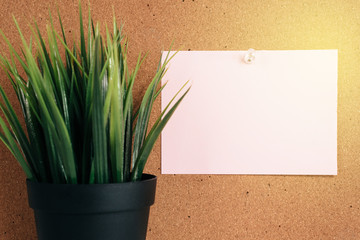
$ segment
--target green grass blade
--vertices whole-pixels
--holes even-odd
[[[191,89],[189,88],[166,114],[163,119],[159,121],[159,122],[151,132],[146,139],[145,143],[141,149],[138,159],[136,159],[134,168],[132,173],[131,180],[133,181],[137,181],[141,180],[141,177],[147,160],[155,143],[161,132],[175,111],[178,106],[189,91]]]
[[[163,110],[158,118],[154,124],[152,128],[148,134],[149,135],[151,135],[153,131],[157,130],[156,129],[156,128],[161,121],[163,116],[167,111],[169,107],[170,107],[172,103],[180,93],[185,87],[186,86],[188,85],[189,81],[187,81],[173,97],[169,102],[167,105]],[[164,85],[161,90],[164,88],[165,84]],[[192,87],[188,87],[190,88],[186,91],[190,91],[188,90]]]
[[[98,183],[107,183],[109,180],[108,168],[107,147],[106,134],[103,115],[103,95],[106,94],[102,92],[102,79],[100,79],[100,75],[102,70],[100,64],[100,58],[99,54],[100,44],[100,38],[98,35],[95,39],[92,51],[94,55],[90,64],[90,68],[89,79],[91,81],[93,92],[92,101],[92,128],[93,132],[94,154],[94,160],[95,182]]]
[[[132,114],[132,103],[129,108],[128,112],[125,112],[126,116],[125,126],[124,128],[125,132],[124,145],[124,180],[126,181],[130,181],[131,169],[132,146],[133,131],[132,128],[132,118],[131,120]]]
[[[38,45],[42,47],[39,50],[43,59],[44,63],[46,63],[47,69],[48,67],[49,74],[53,79],[55,75],[54,70],[51,63],[50,57],[46,48],[45,43],[38,27],[36,23],[35,22],[35,27],[37,32],[38,38],[37,38],[39,43]]]
[[[14,54],[17,59],[27,74],[28,71],[28,68],[26,64],[23,60],[18,54],[15,49],[12,45],[8,39],[0,29],[0,33],[7,44],[11,54]]]
[[[153,100],[153,96],[155,91],[155,81],[152,81],[149,86],[144,95],[141,105],[140,105],[138,118],[135,126],[134,133],[133,155],[133,161],[132,168],[134,167],[135,163],[135,161],[138,157],[138,155],[145,139],[147,131],[147,127],[149,123],[150,114],[152,109]]]
[[[61,37],[58,33],[55,33],[57,37],[57,38],[62,44],[66,51],[69,55],[70,56],[72,61],[74,62],[84,75],[84,78],[88,79],[88,75],[86,70],[78,60],[74,52],[69,48]]]
[[[88,72],[89,66],[90,63],[87,62],[87,58],[86,45],[85,41],[84,26],[83,22],[82,13],[81,3],[79,0],[79,6],[80,24],[80,48],[81,52],[80,57],[82,62],[83,68],[84,68],[86,72]],[[89,39],[88,39],[89,41],[91,40]]]
[[[36,176],[35,178],[34,174],[26,161],[13,136],[2,118],[0,116],[0,125],[4,133],[5,134],[1,134],[1,138],[5,144],[17,160],[21,166],[27,177],[29,179],[33,181],[37,181]]]
[[[48,159],[46,158],[47,150],[44,146],[45,146],[45,142],[43,133],[43,129],[42,129],[38,118],[36,115],[37,110],[34,111],[33,107],[37,107],[37,103],[33,96],[33,92],[30,85],[27,92],[25,92],[20,87],[19,100],[22,106],[26,125],[27,130],[32,151],[33,158],[38,162],[39,173],[41,182],[51,182],[50,172],[48,163]]]
[[[53,142],[51,127],[49,123],[48,125],[46,121],[42,124],[42,128],[44,132],[44,136],[45,144],[47,150],[47,154],[49,167],[51,177],[51,181],[54,183],[65,183],[63,178],[61,177],[59,167],[59,163],[60,159],[57,158],[57,156],[56,151],[57,151],[56,147]]]
[[[32,155],[32,150],[30,147],[30,145],[24,130],[23,129],[16,115],[14,110],[11,105],[6,95],[1,86],[0,87],[0,94],[2,98],[4,101],[5,105],[0,102],[0,108],[4,114],[10,126],[15,137],[25,156],[28,161],[30,167],[34,170],[33,172],[36,177],[39,178],[39,169],[37,165],[37,159],[34,159]]]
[[[124,130],[125,121],[123,105],[124,98],[124,94],[122,82],[122,76],[120,75],[119,62],[119,51],[118,46],[116,40],[117,36],[114,36],[114,41],[111,47],[110,60],[113,64],[109,66],[109,81],[111,89],[110,114],[110,123],[109,136],[111,160],[112,174],[114,182],[124,182]]]

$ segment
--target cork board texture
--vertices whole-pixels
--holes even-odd
[[[140,94],[155,72],[162,50],[167,50],[173,40],[175,49],[190,50],[246,50],[250,48],[266,50],[319,49],[339,49],[338,84],[338,176],[280,176],[160,175],[160,141],[156,144],[145,171],[158,176],[156,203],[151,209],[147,240],[170,240],[195,239],[203,240],[242,239],[246,240],[265,239],[340,239],[355,240],[360,239],[360,54],[360,3],[354,0],[301,0],[297,1],[285,0],[254,0],[250,1],[240,0],[146,0],[133,1],[123,0],[112,0],[94,1],[82,1],[85,9],[90,3],[94,20],[102,23],[103,28],[112,21],[113,9],[118,19],[125,24],[124,30],[130,40],[129,53],[131,64],[135,63],[138,52],[150,51],[141,71],[135,91]],[[37,239],[32,211],[28,208],[25,184],[25,176],[17,163],[3,145],[0,145],[0,240]],[[79,36],[79,28],[77,1],[44,1],[10,1],[0,0],[0,28],[15,46],[20,46],[20,40],[12,20],[12,14],[23,27],[24,35],[29,37],[30,31],[26,27],[33,19],[37,21],[41,30],[45,32],[49,9],[54,13],[59,9],[67,33],[75,37]],[[17,100],[5,75],[1,70],[0,81],[13,102]],[[152,123],[160,111],[160,100],[155,105]],[[0,39],[0,51],[7,55],[7,50],[4,41]],[[20,114],[20,106],[15,109]]]

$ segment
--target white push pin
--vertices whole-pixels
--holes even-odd
[[[254,62],[255,60],[255,50],[251,48],[250,48],[244,57],[244,61],[245,63],[250,64]]]

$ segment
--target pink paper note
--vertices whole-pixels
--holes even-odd
[[[181,51],[170,62],[168,70],[162,82],[169,82],[162,92],[162,110],[186,80],[191,80],[192,88],[175,113],[162,133],[162,174],[280,174],[303,175],[337,175],[337,50],[292,50],[290,51],[256,51],[255,60],[252,64],[247,64],[243,61],[247,51]],[[167,53],[163,51],[163,60]]]

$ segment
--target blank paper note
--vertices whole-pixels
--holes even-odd
[[[255,51],[255,62],[248,64],[243,61],[247,51],[180,51],[169,63],[168,70],[163,79],[163,83],[168,82],[162,93],[162,110],[173,96],[186,81],[190,80],[192,88],[168,123],[162,134],[162,160],[161,169],[163,174],[268,174],[301,175],[337,175],[337,50],[290,50],[288,51]],[[168,53],[163,51],[163,59]]]

